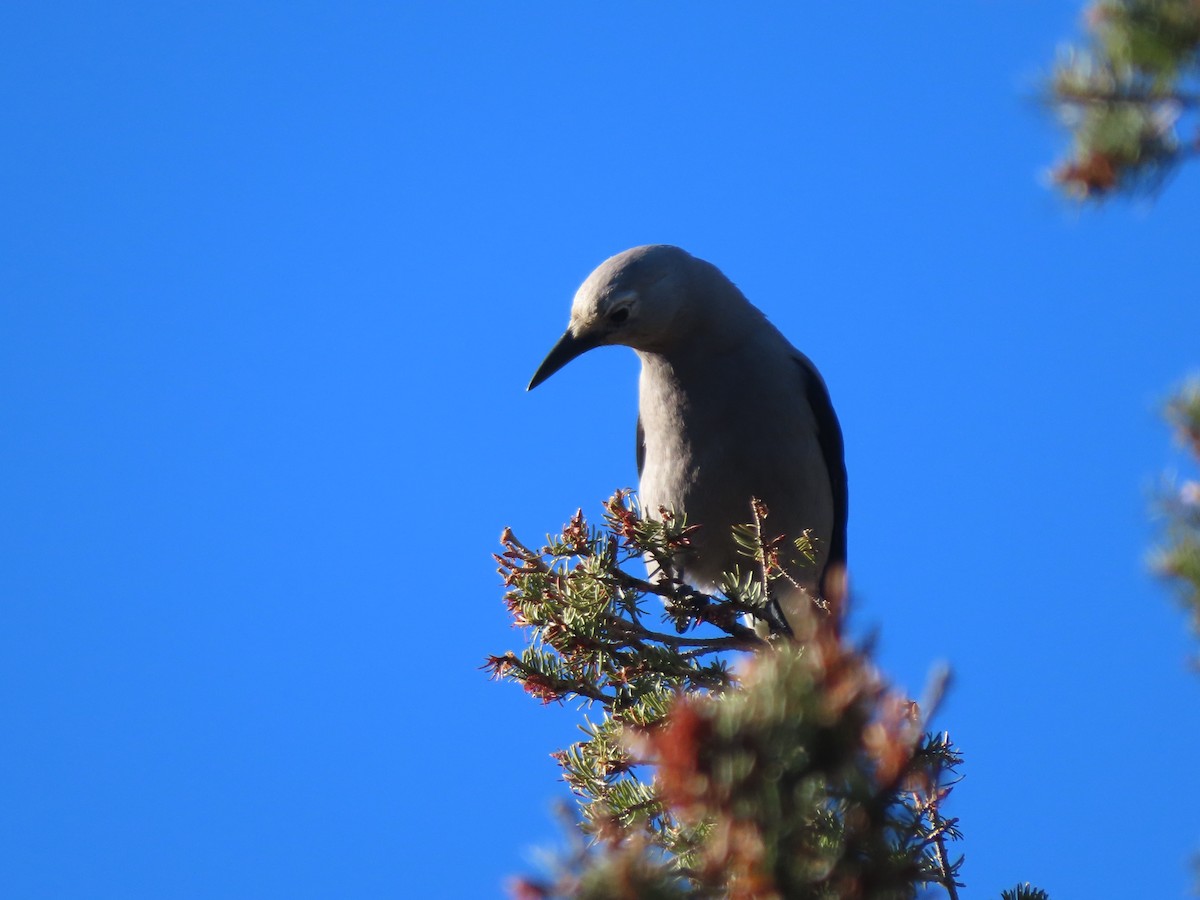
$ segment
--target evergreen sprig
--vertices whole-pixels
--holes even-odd
[[[1033,887],[1026,883],[1018,886],[1011,890],[1002,891],[1001,900],[1049,900],[1049,896],[1045,891]]]
[[[1154,560],[1157,570],[1177,586],[1181,602],[1190,615],[1193,630],[1200,637],[1200,479],[1194,473],[1179,484],[1174,485],[1162,504],[1166,520],[1165,536]],[[1185,384],[1166,405],[1166,417],[1181,444],[1188,450],[1195,465],[1200,468],[1200,379]]]
[[[495,556],[508,589],[504,599],[518,626],[531,628],[531,640],[525,650],[488,658],[487,666],[495,676],[515,681],[544,702],[577,698],[601,707],[599,716],[580,727],[585,739],[555,754],[567,783],[581,800],[582,825],[589,834],[627,836],[640,829],[651,835],[658,848],[685,859],[695,841],[696,829],[683,826],[664,807],[651,783],[640,780],[634,769],[645,762],[630,751],[628,732],[648,733],[661,726],[679,695],[723,693],[737,681],[726,656],[728,652],[764,646],[764,640],[738,617],[761,612],[763,591],[748,586],[726,598],[711,597],[668,577],[650,581],[627,572],[624,564],[654,559],[662,572],[670,571],[672,556],[687,545],[691,530],[683,519],[663,511],[656,518],[640,517],[630,492],[620,491],[606,503],[603,528],[592,528],[579,510],[561,532],[536,551],[527,547],[508,530],[502,535],[503,552]]]
[[[1061,53],[1050,83],[1052,102],[1074,137],[1071,156],[1053,170],[1053,180],[1068,193],[1079,198],[1101,198],[1120,190],[1154,189],[1183,160],[1200,151],[1200,135],[1178,136],[1200,102],[1200,4],[1192,0],[1097,0],[1088,9],[1089,40],[1084,47],[1069,47]]]
[[[487,668],[498,678],[514,681],[545,703],[576,698],[592,710],[581,725],[582,739],[554,755],[579,802],[577,823],[587,837],[547,880],[522,879],[513,886],[518,897],[909,898],[932,886],[956,899],[962,858],[948,849],[960,836],[957,821],[942,812],[962,759],[945,734],[927,733],[927,715],[885,683],[863,650],[843,635],[844,599],[835,596],[783,636],[770,611],[771,585],[812,548],[808,541],[763,540],[766,508],[756,502],[736,535],[748,562],[747,571],[729,573],[720,595],[709,595],[666,575],[645,579],[624,570],[628,562],[670,573],[674,556],[686,548],[693,528],[667,510],[643,517],[629,492],[619,492],[606,503],[602,527],[591,527],[580,511],[539,549],[530,549],[506,529],[497,559],[507,589],[505,600],[517,625],[530,630],[526,649],[488,658]]]

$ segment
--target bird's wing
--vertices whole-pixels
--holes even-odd
[[[644,468],[646,452],[645,437],[644,429],[639,415],[637,420],[636,429],[636,461],[638,476],[641,477]]]
[[[796,360],[804,374],[806,398],[814,414],[818,432],[818,439],[832,489],[834,519],[827,562],[845,565],[847,554],[848,490],[842,431],[823,380],[809,359],[798,352]]]

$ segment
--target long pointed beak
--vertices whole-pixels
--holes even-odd
[[[597,346],[599,342],[592,337],[576,338],[569,329],[561,337],[537,369],[528,385],[526,390],[532,390],[574,359]]]

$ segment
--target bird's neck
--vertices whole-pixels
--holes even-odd
[[[686,379],[694,372],[711,368],[717,361],[741,353],[765,328],[770,328],[764,315],[746,299],[734,285],[727,282],[706,295],[693,295],[688,305],[672,325],[669,339],[658,346],[637,349],[644,365],[664,372],[668,370]]]

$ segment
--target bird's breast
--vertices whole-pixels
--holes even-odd
[[[717,361],[699,371],[683,374],[660,362],[644,360],[639,390],[639,410],[645,438],[645,458],[640,487],[643,510],[653,516],[661,506],[686,515],[689,524],[699,525],[689,557],[681,562],[689,579],[711,585],[734,566],[746,567],[730,535],[733,525],[752,522],[751,498],[762,500],[769,508],[768,537],[783,533],[793,538],[810,528],[821,542],[833,531],[832,490],[819,445],[817,427],[794,366],[776,373],[747,361],[722,367]]]

